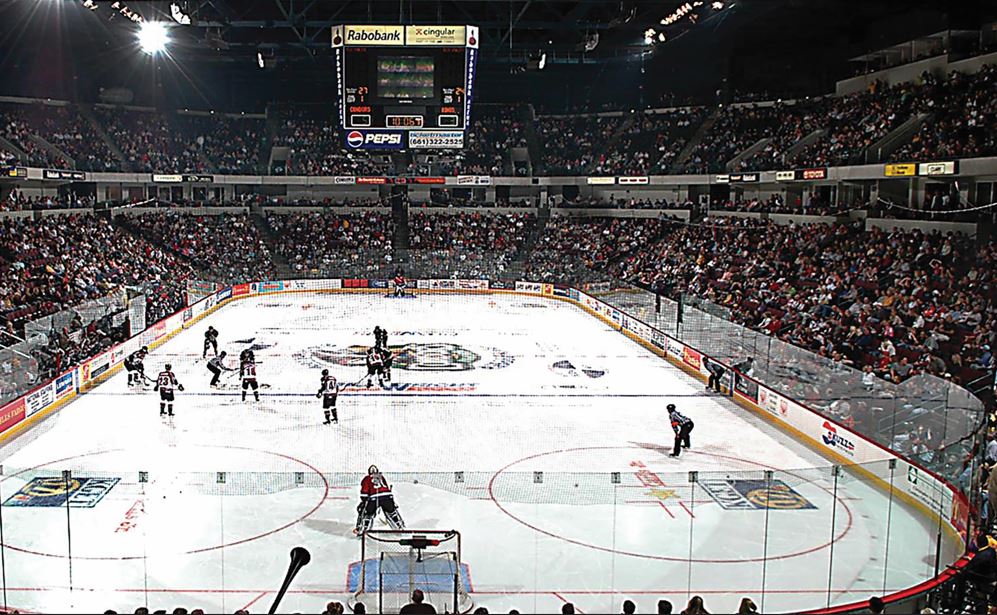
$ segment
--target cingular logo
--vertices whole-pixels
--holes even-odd
[[[854,454],[854,443],[838,434],[835,426],[828,421],[824,421],[823,426],[825,432],[822,436],[822,440],[824,444],[830,447],[840,449],[850,454]]]

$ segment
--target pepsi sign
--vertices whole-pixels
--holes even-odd
[[[403,149],[405,144],[404,133],[399,131],[371,131],[351,130],[346,135],[346,144],[349,149],[373,149],[396,150]]]

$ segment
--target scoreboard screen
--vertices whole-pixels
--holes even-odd
[[[477,28],[470,26],[343,25],[334,27],[332,39],[335,57],[339,95],[339,124],[343,131],[347,147],[357,149],[430,149],[461,148],[468,123],[477,55]]]

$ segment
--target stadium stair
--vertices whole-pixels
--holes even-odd
[[[681,173],[682,168],[689,159],[692,153],[717,121],[720,109],[715,107],[705,119],[686,144],[682,150],[673,162],[669,170],[670,173]]]
[[[509,279],[523,279],[526,264],[530,255],[535,248],[547,223],[550,219],[550,209],[549,205],[541,204],[537,211],[537,218],[529,223],[526,237],[516,254],[511,260],[507,269],[506,274]]]
[[[77,169],[75,159],[71,157],[63,151],[40,136],[36,134],[30,134],[29,137],[37,146],[59,159],[66,161],[71,169]]]
[[[773,140],[770,136],[759,140],[742,151],[724,165],[727,172],[738,171],[741,162],[748,159],[766,147]]]
[[[118,161],[121,169],[130,169],[129,164],[123,152],[114,142],[94,115],[91,106],[86,104],[78,104],[78,110],[80,115],[84,118],[99,137],[105,144]]]
[[[27,164],[29,157],[26,153],[14,144],[14,143],[3,137],[0,137],[0,150],[9,152],[16,156],[22,164]]]
[[[214,279],[207,271],[202,268],[198,262],[183,254],[176,251],[160,240],[154,237],[146,235],[136,228],[129,224],[129,216],[123,215],[111,216],[111,222],[115,227],[144,242],[149,243],[191,264],[201,275],[201,279]]]
[[[913,116],[896,128],[868,147],[865,151],[863,158],[855,162],[875,163],[887,160],[892,153],[911,141],[919,131],[922,125],[932,117],[932,113],[920,113]]]
[[[533,106],[528,104],[519,107],[520,113],[520,118],[525,128],[525,133],[530,162],[530,175],[532,176],[538,168],[538,164],[542,157],[541,153],[542,151],[540,140],[536,130],[536,115]]]
[[[788,147],[783,154],[782,160],[787,168],[791,168],[796,157],[802,153],[808,146],[816,142],[826,136],[829,131],[827,128],[822,128],[813,131],[800,139]]]
[[[635,124],[639,115],[636,113],[630,113],[619,126],[602,145],[597,148],[601,152],[610,152],[615,151],[616,146]],[[592,165],[596,164],[596,160],[593,160],[585,171],[590,173]]]
[[[278,275],[290,277],[293,272],[286,257],[279,253],[276,247],[279,235],[268,222],[263,214],[263,208],[258,204],[255,203],[250,206],[249,220],[256,227],[267,246],[270,252],[270,256]]]

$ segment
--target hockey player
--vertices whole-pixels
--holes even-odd
[[[387,349],[387,331],[376,325],[374,331],[375,343],[375,347],[380,348]]]
[[[220,376],[223,371],[235,371],[224,365],[223,361],[227,355],[226,351],[221,351],[219,354],[208,361],[207,368],[213,375],[211,380],[209,386],[214,387],[218,386]]]
[[[366,356],[367,374],[367,388],[372,388],[372,380],[375,375],[377,376],[379,385],[383,385],[384,365],[381,352],[378,348],[374,347],[369,349]]]
[[[172,364],[166,363],[163,371],[159,373],[154,390],[160,392],[160,416],[173,416],[174,388],[182,392],[184,389],[183,385],[178,382],[176,377],[172,370]]]
[[[682,448],[691,448],[690,434],[694,427],[694,424],[692,420],[678,412],[674,404],[668,404],[667,409],[669,416],[670,423],[675,435],[674,446],[673,452],[668,456],[673,457],[678,457]]]
[[[128,377],[128,385],[141,384],[145,378],[143,360],[148,354],[148,346],[143,346],[142,348],[132,353],[125,359],[124,364]]]
[[[317,398],[323,399],[323,407],[325,419],[323,424],[338,423],[338,418],[336,405],[338,394],[340,390],[338,383],[335,377],[330,374],[328,369],[323,369],[321,374],[320,387],[316,395]]]
[[[386,346],[382,346],[379,351],[382,363],[382,367],[381,372],[384,376],[384,380],[389,383],[391,382],[391,368],[393,363],[394,355]]]
[[[202,356],[202,359],[206,357],[208,350],[211,349],[216,357],[218,353],[218,341],[217,343],[218,334],[217,330],[212,327],[214,326],[210,326],[204,335],[204,344]]]
[[[259,385],[257,381],[256,363],[254,357],[252,360],[248,359],[240,363],[240,376],[242,380],[242,401],[245,403],[248,389],[252,388],[255,399],[258,403],[260,399],[259,392]]]
[[[399,270],[396,274],[393,280],[394,284],[394,297],[403,297],[407,286],[405,278]]]
[[[354,534],[359,537],[370,529],[379,509],[383,510],[388,523],[393,530],[405,530],[405,524],[394,501],[391,488],[376,466],[371,465],[366,476],[361,483],[361,500],[357,508],[358,518]]]
[[[243,362],[250,361],[255,362],[255,357],[254,353],[252,349],[247,348],[240,352],[239,361],[241,365]]]

